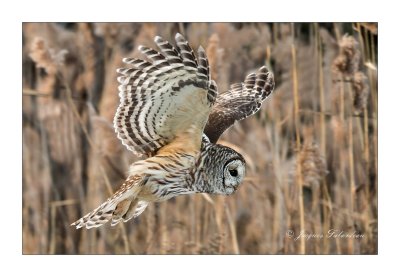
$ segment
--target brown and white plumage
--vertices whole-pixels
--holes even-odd
[[[181,35],[177,34],[176,38],[177,44],[177,49],[160,37],[154,38],[162,53],[140,45],[139,49],[152,62],[136,59],[124,59],[124,62],[132,67],[117,70],[122,75],[118,79],[119,83],[120,103],[114,119],[115,130],[125,146],[139,156],[143,154],[150,156],[154,154],[157,150],[166,145],[178,134],[194,124],[199,133],[202,133],[212,106],[215,101],[217,94],[215,82],[210,79],[207,60],[203,48],[198,49],[199,63],[195,57],[193,51]],[[202,136],[195,138],[200,142]]]
[[[273,89],[272,75],[263,67],[256,74],[250,74],[243,84],[232,86],[230,91],[217,96],[217,86],[211,78],[206,54],[203,48],[199,47],[196,58],[194,52],[182,35],[176,34],[176,48],[159,36],[154,39],[160,51],[139,45],[139,50],[147,57],[147,61],[134,58],[129,58],[122,60],[130,67],[118,69],[120,103],[114,119],[114,125],[117,135],[128,149],[140,156],[145,154],[148,158],[131,164],[128,178],[117,192],[97,208],[72,224],[79,228],[83,227],[90,228],[97,227],[111,220],[112,225],[129,220],[141,214],[149,203],[163,201],[175,196],[200,192],[223,194],[228,195],[234,192],[242,181],[245,173],[245,162],[242,156],[231,148],[212,143],[236,120],[241,120],[258,110],[262,102]],[[212,138],[211,143],[207,136]]]
[[[272,92],[274,88],[274,81],[273,76],[264,66],[259,69],[257,73],[252,73],[247,76],[244,82],[231,85],[229,90],[223,94],[219,94],[214,105],[204,132],[208,137],[212,143],[216,143],[218,139],[224,131],[234,124],[235,121],[239,121],[248,117],[257,112],[260,108],[262,103]]]

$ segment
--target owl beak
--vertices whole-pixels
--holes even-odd
[[[231,186],[228,188],[233,189],[230,193],[227,194],[229,195],[234,194],[236,191],[238,187],[239,186]]]

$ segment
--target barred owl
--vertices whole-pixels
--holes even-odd
[[[211,79],[208,61],[204,50],[200,45],[196,58],[192,49],[180,33],[175,35],[176,47],[158,36],[154,40],[161,52],[144,46],[139,46],[139,50],[147,57],[147,61],[134,58],[126,58],[122,60],[130,67],[118,69],[118,74],[120,104],[114,117],[114,126],[118,137],[127,148],[137,155],[148,157],[130,165],[129,176],[118,191],[97,208],[72,224],[79,228],[83,227],[90,228],[97,227],[111,220],[111,225],[137,217],[143,212],[149,203],[163,201],[179,195],[198,193],[204,193],[230,195],[237,190],[245,175],[245,160],[241,155],[232,149],[216,143],[221,134],[236,121],[246,118],[259,110],[262,102],[273,91],[274,85],[273,75],[263,66],[258,71],[247,76],[243,83],[233,84],[226,93],[218,94],[216,83]]]

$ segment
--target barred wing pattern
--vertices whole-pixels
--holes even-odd
[[[263,101],[270,95],[274,88],[274,79],[272,73],[268,72],[267,68],[264,66],[258,70],[257,74],[252,73],[247,76],[243,83],[239,83],[231,85],[230,90],[222,94],[219,94],[214,105],[205,128],[204,132],[208,137],[212,143],[216,143],[223,132],[235,123],[235,121],[239,121],[257,112],[260,108]]]
[[[122,75],[118,77],[119,84],[120,104],[114,118],[114,125],[116,133],[126,147],[139,156],[144,155],[153,156],[157,150],[171,142],[179,133],[187,130],[193,125],[202,133],[212,106],[217,98],[217,86],[210,76],[208,61],[204,49],[199,47],[197,60],[192,49],[183,36],[178,33],[175,37],[177,48],[157,35],[155,42],[162,53],[144,46],[139,46],[139,50],[146,56],[149,61],[132,58],[122,60],[131,67],[118,69],[117,72]],[[201,136],[195,139],[201,140]]]

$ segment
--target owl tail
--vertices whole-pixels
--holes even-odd
[[[120,191],[124,189],[124,185],[119,191],[118,191],[111,197],[94,210],[75,222],[70,225],[74,226],[78,229],[84,227],[88,229],[101,226],[111,220],[111,224],[112,226],[122,221],[126,222],[127,221],[140,215],[144,211],[148,204],[147,201],[140,200],[136,197],[140,191],[140,186],[133,186],[128,190]]]

